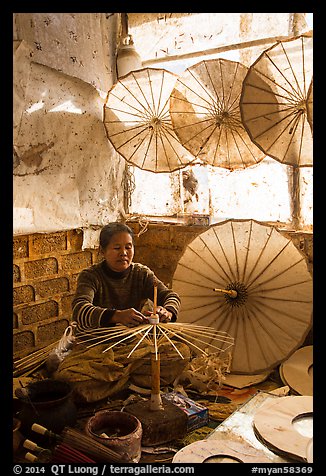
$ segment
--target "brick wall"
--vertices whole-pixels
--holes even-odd
[[[97,250],[82,250],[83,235],[82,230],[70,230],[63,232],[15,236],[13,246],[14,263],[13,268],[13,279],[14,283],[13,296],[14,311],[13,318],[13,348],[15,357],[26,354],[60,339],[71,318],[71,302],[75,290],[78,273],[84,268],[92,264],[97,259]]]
[[[22,235],[14,237],[14,257],[13,274],[14,284],[13,295],[14,303],[13,324],[14,358],[30,353],[55,341],[61,337],[71,318],[71,302],[75,290],[77,277],[80,271],[98,260],[98,249],[82,250],[83,236],[83,230],[71,230],[63,232],[42,234]],[[146,232],[135,238],[135,256],[134,261],[138,261],[149,266],[166,285],[171,285],[175,268],[187,245],[199,234],[206,230],[207,226],[195,225],[197,226],[157,224],[150,224]],[[308,233],[288,233],[297,247],[307,256],[310,268],[312,271],[312,235]],[[128,223],[136,234],[141,230],[138,223]]]

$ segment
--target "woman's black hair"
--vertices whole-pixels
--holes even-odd
[[[127,225],[120,222],[111,222],[103,227],[101,230],[99,237],[99,242],[101,249],[105,249],[108,244],[109,244],[112,238],[116,233],[127,232],[131,237],[134,244],[134,234],[132,229],[128,226]]]

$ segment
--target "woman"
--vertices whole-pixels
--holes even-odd
[[[153,299],[154,289],[154,279],[157,281],[157,312],[161,322],[176,321],[180,305],[179,296],[159,281],[148,267],[138,263],[133,263],[134,251],[134,243],[133,232],[127,225],[120,223],[110,223],[101,230],[99,239],[100,243],[100,250],[104,258],[101,262],[81,272],[77,282],[77,289],[73,303],[73,319],[77,322],[78,330],[86,330],[91,328],[104,327],[119,323],[128,326],[134,326],[148,322],[141,310],[142,306],[146,299]]]
[[[121,324],[130,328],[147,322],[151,312],[143,310],[144,303],[154,299],[154,282],[157,282],[157,307],[156,312],[161,323],[176,322],[180,305],[180,297],[162,283],[147,266],[133,262],[134,252],[134,242],[133,231],[125,224],[114,222],[104,226],[100,233],[99,242],[103,260],[82,271],[78,276],[76,292],[72,303],[73,319],[77,324],[77,332],[78,340],[81,345],[76,345],[69,355],[61,362],[54,376],[56,378],[70,381],[74,387],[76,399],[89,402],[103,399],[127,387],[130,382],[130,377],[135,370],[143,365],[144,359],[148,360],[151,349],[145,341],[128,357],[130,352],[138,341],[132,343],[128,340],[108,350],[112,342],[87,347],[87,340],[90,336],[88,332]],[[178,358],[174,363],[175,378],[179,375],[189,360],[189,348],[185,345],[177,341],[175,344],[185,359]],[[169,358],[176,353],[169,344],[159,348]],[[169,367],[171,373],[171,363]]]

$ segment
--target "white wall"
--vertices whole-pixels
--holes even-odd
[[[14,132],[13,136],[14,154],[14,233],[50,232],[92,225],[100,225],[123,215],[123,186],[125,163],[108,141],[103,123],[103,107],[107,91],[116,80],[115,57],[118,22],[118,14],[37,14],[21,13],[15,15],[14,70]]]

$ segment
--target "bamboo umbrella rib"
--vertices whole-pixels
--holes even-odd
[[[299,119],[299,117],[298,116],[297,126],[294,131],[300,126],[299,122],[301,122],[301,126],[300,143],[298,155],[299,156],[298,161],[299,166],[301,162],[301,161],[303,146],[303,141],[305,125],[305,120],[303,120],[302,114]],[[287,155],[288,149],[285,154],[285,158]],[[306,116],[306,113],[305,114]]]
[[[196,326],[190,325],[188,329],[187,330],[187,326],[180,326],[182,327],[180,331],[178,332],[186,332],[190,334],[195,333],[193,334],[198,335],[199,330],[201,335],[206,336],[217,339],[222,341],[224,340],[225,342],[229,340],[231,343],[235,340],[231,337],[225,332],[215,331],[217,330],[208,327],[202,326]]]
[[[163,137],[167,140],[173,151],[180,161],[182,163],[179,157],[177,152],[171,142],[170,138],[172,138],[178,143],[181,145],[178,139],[175,137],[173,129],[170,126],[170,124],[166,125],[164,124],[161,129],[160,132],[160,139],[161,137],[163,147],[165,147],[163,143],[162,137]]]
[[[110,94],[112,97],[116,98],[119,102],[124,104],[124,105],[129,107],[133,112],[132,116],[134,116],[138,117],[143,121],[145,122],[149,120],[151,116],[150,112],[143,108],[143,104],[139,101],[139,98],[134,95],[131,90],[128,89],[125,85],[126,84],[121,83],[121,84],[127,91],[137,102],[142,109],[139,108],[129,102],[126,98],[126,97],[121,98],[114,93],[114,91],[111,91]],[[110,110],[125,113],[127,112],[123,109],[119,109],[109,106],[105,106]],[[127,113],[130,114],[132,113]]]
[[[241,89],[240,91],[234,98],[233,102],[231,103],[230,104],[231,99],[231,95],[234,88],[234,86],[236,82],[236,78],[238,73],[239,67],[239,63],[236,64],[236,69],[233,77],[232,84],[232,85],[229,92],[229,96],[227,102],[229,111],[232,109],[239,109],[239,104],[241,93]],[[222,82],[223,82],[223,78],[221,77]]]
[[[297,322],[303,323],[307,321],[305,319],[303,320],[297,317],[297,314],[289,314],[289,313],[284,311],[283,309],[281,310],[272,306],[266,302],[264,305],[265,310],[268,309],[269,309],[272,311],[276,311],[279,315],[284,316],[293,320]]]
[[[237,319],[228,321],[229,323],[228,329],[229,333],[233,325],[234,327],[234,333],[233,331],[235,342],[238,342],[239,335],[247,337],[247,328],[245,324],[246,320],[248,316],[246,309],[242,308],[239,310],[237,310]],[[241,341],[245,348],[245,352],[241,352],[241,359],[246,358],[247,362],[247,369],[252,369],[251,356],[251,349],[249,348],[249,344],[247,338],[242,338]]]
[[[215,334],[226,335],[227,335],[227,332],[223,331],[218,331],[215,329],[209,326],[197,325],[192,324],[188,322],[175,322],[171,324],[175,327],[180,327],[185,328],[189,327],[192,331],[192,329],[205,330],[208,332],[210,331],[211,332]]]
[[[251,285],[250,279],[257,267],[259,262],[262,258],[264,252],[271,238],[271,237],[273,230],[272,228],[270,231],[267,231],[267,238],[264,244],[263,244],[254,264],[248,276],[247,275],[246,283],[247,287]],[[258,278],[255,276],[253,280],[254,281]]]
[[[266,271],[274,262],[285,250],[289,245],[290,245],[291,241],[287,241],[283,247],[276,253],[272,259],[267,260],[267,264],[266,265],[258,274],[253,277],[251,281],[248,279],[252,276],[252,272],[251,272],[249,277],[248,277],[246,285],[249,289],[253,283],[256,282],[261,275],[266,272]],[[262,259],[264,251],[266,250],[267,246],[267,244],[270,238],[272,233],[268,236],[268,238],[257,259],[256,264],[252,271],[254,270],[258,264],[258,261]],[[272,231],[273,232],[274,228]]]
[[[234,321],[236,320],[234,315],[239,313],[237,307],[235,311],[235,309],[231,308],[231,306],[225,306],[222,310],[222,311],[219,315],[219,326],[220,328],[224,328],[226,333],[231,334],[230,330]],[[236,342],[236,337],[234,334],[232,338],[233,338],[234,342]],[[216,315],[214,320],[216,321]]]
[[[212,315],[212,320],[211,318],[210,326],[216,319],[216,311],[220,311],[220,314],[218,315],[222,315],[223,311],[227,308],[225,301],[217,306],[214,313],[210,310],[207,312],[203,314],[200,314],[197,318],[193,319],[192,323],[196,323],[197,321],[201,321],[207,317],[208,316]]]
[[[196,348],[200,348],[191,341],[186,339],[182,336],[174,331],[170,330],[172,329],[168,327],[167,330],[169,332],[173,335],[175,335],[189,343],[191,343],[192,346],[193,344]],[[202,343],[207,345],[207,342],[197,337],[193,337],[191,336],[194,341]],[[212,347],[220,351],[222,350],[222,349],[212,344],[208,344]],[[182,333],[187,335],[187,334],[188,333],[184,332]],[[190,336],[186,336],[188,337]]]
[[[162,108],[161,109],[161,113],[162,115],[165,110],[164,115],[166,115],[170,118],[169,112],[169,108],[168,105],[170,100],[170,96],[168,94],[165,101],[165,102]],[[158,106],[158,111],[159,109],[159,105],[161,101],[161,98],[163,86],[163,81],[165,73],[163,70],[162,79],[162,83],[161,88],[159,101]]]
[[[172,138],[173,136],[169,130],[167,128],[166,132],[163,127],[162,129],[159,133],[159,137],[161,142],[162,149],[164,150],[164,154],[166,159],[166,161],[170,169],[171,169],[171,167],[168,153],[167,153],[163,138],[164,137],[171,147],[171,148],[175,154],[179,163],[182,164],[182,160],[180,159],[179,155],[172,144],[168,135],[170,135]]]
[[[220,247],[224,257],[228,265],[230,273],[230,275],[225,272],[225,271],[217,260],[215,256],[211,250],[209,248],[209,250],[215,261],[223,270],[228,279],[233,280],[234,278],[234,276],[232,268],[230,261],[228,257],[216,232],[215,228],[213,228],[213,232],[218,243]],[[202,240],[202,239],[199,234],[200,239]]]
[[[137,131],[134,136],[130,137],[132,141],[134,139],[143,132],[147,127],[148,121],[141,123],[138,122],[140,121],[127,121],[130,122],[136,122],[137,125],[127,128],[129,129],[124,128],[117,132],[109,134],[111,138],[114,138],[120,135],[125,135],[127,130],[127,132],[135,131],[136,132],[136,130],[141,129],[140,131]],[[109,121],[111,122],[107,122],[107,124],[112,124],[121,121]],[[119,148],[123,147],[130,139],[129,140],[123,143],[119,146]]]
[[[137,330],[136,331],[130,330],[130,332],[126,331],[127,332],[123,335],[128,334],[127,336],[121,339],[117,342],[116,342],[104,350],[103,352],[106,352],[122,342],[126,341],[126,340],[130,339],[138,334],[144,330],[143,329]],[[92,347],[99,344],[95,343],[89,346],[87,347]]]
[[[206,106],[202,104],[192,102],[192,105],[202,109],[202,111],[199,110],[195,111],[189,111],[185,110],[173,111],[170,112],[171,116],[181,114],[179,113],[186,114],[189,116],[194,115],[209,115],[211,111],[211,104],[207,103],[208,105]],[[185,104],[189,103],[187,99],[177,97],[173,95],[173,92],[170,97],[179,101],[184,102]],[[185,127],[189,127],[189,125],[185,125],[185,126],[174,127],[174,129],[181,129]],[[199,124],[205,121],[198,121],[200,122],[193,123],[195,124]]]
[[[248,308],[243,309],[244,314],[246,314],[245,318],[248,324],[249,325],[245,326],[242,320],[237,321],[243,325],[243,330],[245,335],[246,355],[248,356],[248,360],[250,367],[248,368],[252,369],[252,365],[253,365],[251,353],[252,347],[250,344],[253,335],[255,342],[255,353],[257,356],[257,350],[259,350],[261,356],[265,362],[265,366],[268,365],[268,360],[265,353],[265,347],[263,346],[261,336],[258,336],[258,332],[253,322],[252,316],[249,315]]]
[[[230,338],[230,340],[212,335],[207,335],[203,334],[202,337],[206,337],[211,340],[209,342],[203,341],[201,341],[211,345],[211,341],[219,341],[224,344],[228,344],[228,348],[233,345],[234,345],[234,341],[233,338]],[[192,339],[194,335],[194,334],[194,333],[187,331],[183,331],[183,335],[187,336],[190,339]],[[197,334],[199,333],[195,334],[196,335],[199,335]]]
[[[149,110],[152,115],[154,115],[156,114],[154,101],[153,101],[151,105],[148,100],[148,96],[144,94],[144,92],[139,83],[134,73],[132,73],[132,74],[141,94],[142,95]],[[147,74],[149,82],[150,89],[152,89],[151,87],[151,83],[149,71],[147,69]],[[142,105],[143,107],[145,106],[143,105]]]
[[[102,351],[105,352],[106,352],[122,342],[124,342],[126,340],[130,339],[138,334],[144,330],[142,329],[135,331],[130,335],[127,335],[127,336],[111,345],[106,349]]]
[[[198,150],[196,156],[200,156],[201,155],[201,151],[206,145],[209,140],[210,136],[214,133],[217,128],[216,122],[214,118],[206,118],[202,121],[198,121],[195,123],[191,124],[185,127],[189,127],[198,124],[202,123],[209,122],[209,124],[194,135],[190,136],[188,140],[183,142],[184,146],[185,145],[192,140],[201,135],[209,129],[213,127],[213,129],[207,137],[203,143]],[[180,129],[182,128],[178,128],[176,129]]]
[[[226,103],[225,96],[225,89],[222,72],[222,64],[220,61],[219,66],[220,74],[220,78],[222,86],[222,96],[223,110],[225,110],[227,102]],[[210,80],[213,85],[214,90],[216,93],[215,86],[212,82],[212,80],[209,74],[208,69],[207,71]]]
[[[248,143],[244,140],[243,136],[240,134],[238,130],[231,130],[231,133],[233,137],[237,149],[243,165],[245,165],[245,163],[242,158],[242,154],[241,154],[239,146],[237,142],[236,137],[241,141],[243,146],[247,149],[248,152],[251,156],[254,161],[254,162],[258,163],[259,161],[255,156],[252,151],[249,147]]]
[[[207,104],[207,109],[209,110],[211,103],[206,99],[189,86],[183,82],[181,78],[178,78],[177,82],[179,83],[194,94],[196,96],[200,99],[200,104],[192,103],[200,107],[205,107],[202,103],[202,102]],[[192,71],[188,70],[190,74],[200,87],[207,95],[211,101],[214,101],[214,98],[210,95],[209,91],[206,90],[194,75]],[[180,99],[179,98],[173,95],[171,95],[171,96],[176,99]]]
[[[255,285],[257,286],[251,286],[253,285],[248,286],[248,290],[250,290],[250,294],[253,294],[256,289],[273,281],[278,277],[279,277],[291,270],[296,266],[302,262],[304,258],[302,259],[301,259],[297,262],[292,264],[281,272],[274,276],[270,278],[260,282]],[[273,290],[280,289],[293,286],[296,285],[310,282],[310,280],[308,279],[303,279],[305,280],[297,281],[294,283],[288,284],[281,286],[273,288],[268,288],[268,291]],[[252,283],[256,281],[256,280],[252,282]]]
[[[230,169],[231,160],[230,155],[231,151],[230,150],[229,141],[228,130],[225,128],[224,127],[225,138],[227,154],[228,168]],[[232,153],[233,155],[233,152]]]
[[[203,353],[207,356],[208,354],[199,347],[192,342],[188,340],[182,336],[175,332],[171,331],[171,329],[168,329],[168,330],[172,335],[176,336],[183,341],[199,350],[199,351]]]
[[[291,62],[282,42],[281,41],[281,46],[282,48],[288,63],[289,67],[291,71],[296,84],[298,89],[298,93],[300,93],[301,97],[303,96],[303,92],[302,91],[296,75]],[[301,50],[303,54],[303,41],[301,37]],[[293,88],[292,82],[288,80],[288,83],[293,89],[295,92],[294,86]],[[303,66],[304,64],[304,55],[302,54]],[[305,72],[303,69],[303,75],[305,79]],[[278,70],[282,73],[278,67]]]
[[[28,355],[18,359],[14,361],[15,366],[16,365],[24,364],[24,363],[33,359],[37,360],[40,356],[42,356],[48,352],[48,350],[51,350],[58,344],[59,340],[43,348],[36,351],[31,355]]]
[[[151,329],[151,326],[149,326],[149,327],[145,333],[140,339],[139,341],[131,351],[128,355],[127,358],[129,358],[132,354],[134,352],[144,339],[150,344],[151,344],[151,342],[148,338],[147,340],[146,338]]]
[[[261,335],[259,329],[264,332],[270,337],[273,342],[273,346],[280,351],[282,350],[280,346],[278,341],[273,339],[273,335],[267,330],[261,318],[263,314],[266,318],[266,313],[265,313],[262,305],[258,307],[252,304],[250,310],[250,316],[249,323],[253,328],[253,320],[258,329],[255,328],[255,334],[256,340],[262,341],[262,339],[257,336],[256,331]],[[269,315],[268,320],[289,337],[291,338],[291,333],[286,332],[284,328],[277,323]],[[249,312],[247,308],[248,315],[249,317]],[[262,354],[263,352],[262,348],[261,350]]]
[[[293,338],[293,333],[292,331],[288,331],[281,325],[282,323],[280,320],[276,321],[274,317],[269,316],[266,314],[264,306],[262,305],[259,306],[252,303],[251,307],[251,311],[256,321],[260,324],[261,328],[265,329],[264,326],[261,316],[263,316],[268,319],[267,320],[268,323],[272,323],[276,328],[280,330],[292,340]],[[275,345],[281,350],[280,345],[279,347],[276,341]],[[274,346],[274,341],[273,344]]]
[[[249,79],[247,84],[252,87],[268,94],[275,97],[285,99],[291,102],[296,103],[300,97],[296,91],[294,91],[295,94],[276,82],[276,81],[265,74],[258,69],[254,68],[255,73],[259,75],[266,84],[270,83],[274,86],[276,86],[285,92],[282,95],[279,91],[272,91],[262,86],[258,86],[249,82]],[[246,102],[243,104],[251,104],[250,102]],[[263,102],[258,104],[264,104]],[[271,103],[274,105],[276,103]],[[282,104],[284,103],[279,103]]]
[[[206,333],[207,334],[203,333],[203,337],[207,337],[211,339],[212,340],[217,340],[226,344],[233,345],[234,343],[234,338],[228,335],[219,333],[210,333],[212,334]],[[193,334],[193,332],[191,332],[187,329],[182,329],[182,331],[190,335],[188,336],[192,336]],[[198,335],[199,330],[198,332],[194,335]],[[175,332],[179,332],[181,331],[177,331]]]
[[[166,338],[173,347],[178,354],[179,354],[182,359],[184,359],[184,357],[181,353],[177,348],[173,342],[169,337],[167,331],[166,333],[160,325],[160,329],[165,338]],[[163,337],[161,337],[159,343],[159,344],[163,341]]]
[[[215,270],[202,256],[190,247],[189,249],[209,268],[214,272],[215,272],[220,279],[222,279],[222,276],[217,272]],[[215,285],[216,281],[214,281],[211,277],[206,274],[202,273],[197,270],[196,273],[197,274],[202,277],[210,281],[211,281],[212,285],[210,286],[204,285],[199,285],[197,286],[209,289],[211,289],[212,288],[210,287]],[[187,270],[192,271],[192,268],[181,262],[179,265]]]
[[[222,127],[219,128],[218,133],[218,138],[215,138],[216,144],[212,165],[214,166],[216,162],[218,149],[220,145],[221,141],[221,139],[223,131],[223,125],[222,123]],[[217,124],[215,127],[215,130],[212,132],[210,137],[212,140],[213,142],[213,134],[215,131],[217,127]],[[214,119],[213,120],[214,122]]]
[[[150,92],[152,100],[154,115],[157,116],[159,115],[160,108],[160,104],[162,93],[163,82],[164,74],[164,70],[163,72],[161,80],[161,84],[159,90],[159,96],[157,105],[155,105],[154,95],[153,92],[152,83],[150,77],[149,71],[147,69],[148,81],[149,79]]]
[[[206,72],[210,81],[216,96],[219,101],[219,96],[215,86],[215,82],[213,81],[206,62],[204,62]],[[225,109],[225,98],[224,93],[225,93],[224,89],[223,78],[221,67],[221,61],[219,64],[220,73],[220,77],[222,85],[222,108]]]
[[[132,71],[131,75],[133,78],[140,92],[142,97],[143,97],[148,108],[144,107],[144,105],[140,100],[138,96],[134,94],[133,93],[131,89],[127,87],[127,85],[123,82],[120,83],[132,97],[134,97],[139,104],[143,109],[144,115],[149,118],[154,114],[154,112],[152,108],[148,102],[147,98],[139,84],[139,83],[134,73]],[[123,99],[124,103],[125,99]]]
[[[248,261],[250,246],[251,241],[253,232],[253,222],[254,221],[250,220],[249,225],[248,237],[247,246],[245,247],[246,251],[246,254],[244,260],[243,267],[243,271],[242,275],[241,280],[244,281],[247,269]]]
[[[144,157],[142,161],[141,168],[143,168],[150,148],[150,146],[154,137],[154,130],[152,129],[150,133],[148,142],[146,151],[144,155]],[[130,157],[131,158],[133,157],[134,153],[136,153],[140,146],[141,145],[144,143],[147,138],[147,137],[143,139],[143,140],[134,152]]]
[[[231,222],[231,231],[233,244],[234,254],[234,259],[236,270],[236,278],[238,282],[240,274],[239,270],[239,266],[238,253],[236,242],[233,222]]]
[[[211,304],[216,302],[216,299],[224,300],[224,294],[216,294],[216,292],[212,293],[213,290],[214,292],[216,288],[211,289],[213,288],[208,287],[204,286],[210,292],[203,294],[196,294],[196,299],[200,299],[203,298],[207,299],[211,299],[210,303],[199,304],[198,306],[194,305],[191,305],[191,309],[198,309],[203,307],[210,306]],[[182,293],[182,298],[194,298],[194,294],[188,294]],[[190,310],[183,306],[182,308],[183,310],[185,309]],[[182,282],[184,281],[177,280],[176,281]]]
[[[222,270],[223,274],[221,275],[217,272],[218,276],[222,277],[224,275],[229,280],[231,280],[231,277],[233,278],[232,268],[220,241],[218,237],[214,228],[213,227],[213,232],[218,243],[219,244],[224,257],[229,267],[230,272],[231,272],[231,276],[225,271],[224,267],[223,267],[217,259],[215,254],[211,251],[211,249],[207,244],[203,238],[199,235],[199,239],[204,245],[207,250],[212,257],[214,261],[219,267]],[[214,268],[205,261],[203,260],[210,268],[214,270]],[[190,244],[189,249],[192,250],[191,246]]]
[[[300,97],[299,92],[301,93],[301,90],[299,85],[298,85],[296,76],[293,74],[295,81],[296,81],[299,91],[298,91],[296,91],[293,85],[285,75],[284,76],[283,70],[281,70],[268,54],[269,53],[265,52],[264,56],[268,59],[278,72],[283,78],[289,86],[290,87],[290,91],[285,88],[274,80],[267,78],[277,86],[284,90],[286,92],[291,96],[298,97]],[[292,66],[290,62],[289,61],[288,56],[285,51],[282,44],[282,46],[283,50],[288,61],[290,67],[293,73]]]
[[[265,298],[262,296],[260,297],[262,300],[267,299],[270,301],[275,301],[293,303],[298,303],[309,304],[311,303],[311,299],[299,299],[283,298],[279,298],[271,296],[267,297],[269,298]]]
[[[305,60],[304,47],[303,38],[301,38],[301,44],[302,62],[302,70],[303,82],[303,86],[304,90],[303,91],[303,95],[306,99],[307,95],[307,86],[306,82],[305,65]],[[309,88],[309,85],[308,86]]]
[[[131,113],[126,113],[126,111],[113,106],[109,108],[107,108],[111,111],[130,115],[131,117],[132,118],[128,119],[128,123],[132,123],[139,124],[138,128],[139,127],[142,127],[141,126],[149,121],[150,117],[145,116],[143,112],[135,108],[131,105],[128,106],[133,109],[134,109],[139,112],[139,114],[135,112]],[[119,120],[106,120],[104,121],[108,124],[119,124],[122,122]],[[123,133],[122,132],[122,131],[118,133],[119,134]],[[126,103],[123,104],[127,105]],[[133,128],[129,129],[132,130]],[[138,118],[140,119],[135,119]],[[112,134],[115,135],[117,134]]]
[[[258,134],[254,136],[253,137],[254,141],[262,136],[267,132],[268,132],[273,129],[280,124],[288,119],[291,120],[284,125],[284,127],[275,138],[271,144],[269,145],[267,150],[269,151],[284,133],[291,125],[296,119],[296,111],[290,110],[289,109],[289,114],[288,114],[281,119],[274,123],[270,126],[265,129]],[[291,116],[295,116],[293,117],[291,119]],[[291,139],[292,141],[292,137],[291,135]]]
[[[298,265],[304,261],[305,259],[304,257],[300,257],[297,261],[293,263],[286,268],[285,268],[280,272],[274,276],[274,274],[272,277],[261,282],[255,287],[252,287],[253,283],[255,283],[257,280],[268,268],[281,254],[285,249],[287,245],[283,247],[273,259],[260,274],[256,276],[255,279],[250,282],[250,284],[247,284],[247,287],[253,290],[257,288],[256,287],[266,283],[272,281],[280,276],[284,274],[288,271],[291,270]]]
[[[152,83],[149,72],[148,68],[147,70],[147,76],[152,99],[152,105],[153,107],[150,106],[146,95],[145,95],[143,90],[140,86],[137,80],[136,81],[139,88],[145,100],[145,101],[153,115],[157,115],[157,109],[155,109],[155,104],[153,92]],[[162,83],[161,85],[161,90],[160,95],[161,97],[162,87]],[[163,74],[162,76],[164,76],[164,71]]]
[[[306,280],[297,281],[293,283],[287,284],[285,284],[281,286],[270,288],[265,287],[264,289],[264,293],[268,293],[282,290],[286,289],[303,284],[307,284],[310,283],[310,279],[304,279]],[[250,289],[250,296],[254,298],[263,298],[261,299],[269,298],[269,296],[260,296],[262,288],[261,285],[257,285],[254,289]],[[293,301],[296,302],[296,300],[294,297]],[[291,301],[293,300],[291,299],[287,299]],[[190,309],[194,309],[196,308],[192,308]],[[272,280],[267,280],[270,281]]]
[[[102,332],[102,337],[103,337],[105,341],[107,341],[126,335],[130,333],[130,329],[123,326],[122,328],[117,331],[113,330],[115,328],[105,328],[106,330]],[[92,341],[98,341],[98,340],[101,336],[97,335],[100,333],[96,332],[93,332],[95,333],[88,333],[91,337],[87,339],[82,339],[84,340],[79,343],[84,343]],[[97,334],[94,336],[92,335]],[[96,331],[95,328],[94,331]]]
[[[133,140],[145,131],[145,128],[143,128],[139,133],[135,134],[132,138],[128,138],[123,144],[121,144],[117,147],[116,148],[118,152],[122,147]],[[145,141],[147,138],[147,136],[143,137],[133,152],[128,158],[130,160],[138,150]]]

